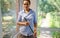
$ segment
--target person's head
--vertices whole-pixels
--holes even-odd
[[[27,9],[25,10],[29,9],[31,2],[30,0],[23,0],[23,5],[24,9]]]

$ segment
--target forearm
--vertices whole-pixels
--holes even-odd
[[[17,25],[20,25],[18,26],[23,25],[24,25],[24,22],[18,22]]]
[[[34,32],[37,32],[37,27],[34,27]]]
[[[37,24],[34,24],[34,31],[37,31]]]
[[[16,30],[18,33],[19,29],[19,25],[16,25]]]
[[[25,24],[23,23],[25,22],[17,22],[16,29],[17,33],[19,31],[19,27]]]
[[[17,25],[21,26],[25,26],[29,25],[29,22],[18,22]]]
[[[34,26],[34,32],[35,36],[34,34],[35,38],[37,35],[37,23],[35,23]]]

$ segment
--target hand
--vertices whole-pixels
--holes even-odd
[[[34,32],[34,38],[38,37],[37,36],[37,32]]]
[[[25,24],[27,27],[30,23],[29,22],[25,22]]]

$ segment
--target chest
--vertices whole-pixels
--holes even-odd
[[[21,17],[22,21],[25,21],[25,19],[29,21],[33,21],[34,17],[33,14],[23,14],[21,15],[22,19]]]

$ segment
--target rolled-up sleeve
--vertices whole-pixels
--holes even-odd
[[[37,23],[37,20],[36,13],[34,13],[34,23]]]
[[[21,21],[21,13],[20,12],[18,13],[17,22],[19,22]]]

